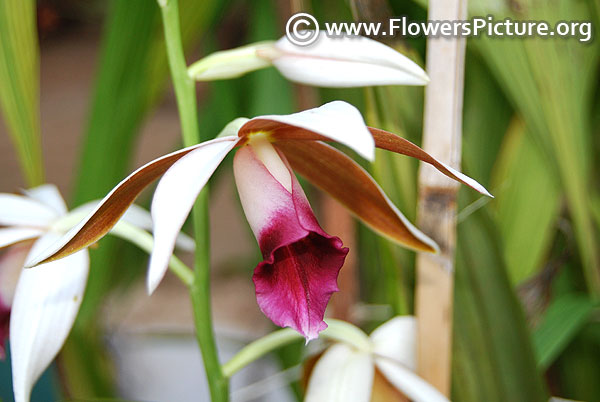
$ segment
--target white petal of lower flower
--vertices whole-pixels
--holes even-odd
[[[13,302],[10,325],[10,343],[12,359],[13,387],[16,402],[25,402],[29,400],[32,387],[60,350],[72,327],[81,303],[89,270],[89,258],[87,250],[82,250],[68,257],[33,268],[23,270],[18,282]],[[51,233],[39,239],[32,248],[28,258],[39,253],[58,239],[58,235]]]
[[[17,283],[25,261],[31,247],[29,244],[20,244],[11,247],[5,251],[0,256],[0,311],[2,306],[11,307]]]
[[[102,200],[92,200],[75,208],[68,213],[68,219],[62,218],[59,222],[54,224],[52,228],[59,230],[67,230],[79,222],[97,208],[101,201]],[[152,228],[152,219],[150,213],[143,208],[135,204],[131,204],[128,208],[121,218],[121,219],[142,229],[150,231]]]
[[[133,203],[127,210],[121,219],[139,228],[150,231],[152,230],[152,218],[150,213],[145,209]]]
[[[6,247],[6,246],[26,240],[35,238],[39,236],[45,232],[41,229],[29,228],[12,228],[6,228],[0,229],[0,248]]]
[[[375,357],[375,363],[377,368],[381,371],[388,381],[404,394],[411,400],[415,402],[447,402],[450,401],[434,387],[428,383],[408,368],[403,366],[395,361],[380,357]]]
[[[135,204],[132,204],[125,213],[122,218],[122,220],[131,224],[137,227],[148,231],[152,231],[153,223],[150,212],[143,208]],[[195,249],[195,241],[189,236],[182,232],[177,235],[175,246],[179,249],[190,252]]]
[[[167,170],[159,182],[153,197],[151,210],[154,226],[153,232],[155,243],[150,260],[147,282],[148,292],[152,293],[161,281],[168,267],[168,263],[174,248],[177,236],[198,195],[218,166],[227,154],[236,145],[237,141],[231,141],[213,140],[204,146],[193,151],[183,157]]]
[[[30,189],[24,190],[24,193],[29,197],[43,203],[51,208],[61,215],[66,214],[68,210],[67,206],[58,189],[55,185],[51,184],[44,184],[37,187]]]
[[[310,378],[304,402],[368,402],[371,396],[374,374],[373,360],[369,353],[358,351],[350,346],[340,343],[330,347],[316,363]]]
[[[0,226],[20,226],[45,227],[52,221],[58,217],[58,213],[51,208],[38,201],[22,196],[5,193],[0,193]]]
[[[95,200],[84,204],[74,209],[67,214],[56,221],[51,226],[52,230],[62,232],[66,232],[70,230],[76,225],[80,223],[82,219],[86,218],[91,212],[95,210],[100,202],[100,200]],[[153,226],[150,212],[133,203],[124,214],[121,220],[131,224],[141,229],[151,231]],[[179,249],[190,252],[195,249],[195,241],[189,236],[182,232],[177,235],[176,245]],[[111,233],[114,231],[111,228]]]
[[[390,358],[399,362],[408,368],[414,371],[416,368],[416,341],[417,323],[415,317],[411,316],[398,316],[382,324],[371,333],[370,338],[373,344],[373,353]]]
[[[274,58],[273,63],[286,78],[296,82],[325,87],[352,87],[382,85],[425,85],[429,80],[426,74],[416,63],[387,45],[365,37],[357,36],[331,37],[326,36],[324,32],[320,32],[317,40],[309,46],[296,46],[285,37],[276,42],[275,48],[281,52],[280,56]]]
[[[372,161],[374,159],[375,145],[373,138],[367,127],[361,114],[357,108],[347,102],[339,101],[333,101],[319,107],[288,115],[273,115],[259,116],[251,119],[248,123],[258,120],[268,120],[278,122],[305,129],[345,145],[351,148],[359,154],[367,159]],[[281,138],[285,138],[284,134]]]

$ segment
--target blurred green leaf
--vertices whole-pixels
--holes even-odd
[[[458,241],[455,292],[454,325],[453,398],[462,402],[479,401],[521,401],[525,402],[546,401],[548,397],[535,362],[533,350],[521,307],[510,285],[499,246],[500,241],[487,211],[484,207],[471,215],[458,226]]]
[[[292,91],[292,85],[273,67],[251,73],[247,77],[247,113],[249,117],[266,114],[287,114],[294,111]],[[272,0],[254,0],[251,6],[251,23],[247,42],[252,43],[264,40],[272,40],[280,37],[281,33],[277,25],[278,17],[276,13],[277,8]]]
[[[0,104],[10,137],[16,149],[23,174],[28,188],[44,183],[44,171],[42,155],[40,132],[39,99],[39,54],[36,21],[36,2],[32,0],[1,0],[0,8]]]
[[[462,170],[491,190],[495,196],[495,187],[489,186],[494,165],[505,134],[513,114],[513,110],[494,77],[476,52],[471,51],[470,41],[467,41],[467,55],[465,71],[465,81],[463,115],[462,162]]]
[[[558,181],[548,163],[526,132],[526,128],[522,122],[515,120],[507,132],[494,172],[495,205],[497,212],[497,224],[504,241],[504,253],[510,278],[515,285],[533,276],[541,268],[551,246],[555,230],[555,225],[560,213],[561,195]]]
[[[471,41],[481,53],[506,90],[509,97],[526,121],[536,145],[542,149],[548,161],[547,166],[554,166],[566,196],[570,214],[574,223],[575,233],[588,288],[593,294],[600,294],[600,274],[597,269],[600,264],[600,252],[591,216],[589,191],[591,187],[590,167],[592,156],[590,118],[589,114],[597,68],[600,47],[598,41],[582,44],[575,39],[521,38],[517,40],[501,40],[484,36]],[[583,1],[575,2],[564,0],[550,2],[527,0],[522,2],[519,14],[494,15],[496,19],[510,17],[525,20],[544,20],[552,24],[562,20],[584,20],[591,14],[590,2]],[[493,0],[487,0],[487,4],[491,14],[497,5]]]
[[[586,296],[574,294],[566,294],[553,301],[547,309],[540,324],[533,333],[533,339],[538,365],[542,370],[546,370],[579,332],[587,322],[593,310],[597,303],[593,302]]]
[[[559,376],[558,381],[561,391],[560,395],[572,399],[580,401],[598,401],[600,393],[600,363],[600,322],[590,322],[571,342],[560,356],[556,364],[556,371]]]

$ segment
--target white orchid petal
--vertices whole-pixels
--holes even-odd
[[[434,387],[409,369],[400,364],[395,361],[380,357],[375,357],[375,363],[379,370],[383,373],[387,380],[411,400],[415,402],[448,402],[449,400]]]
[[[285,77],[293,81],[311,85],[326,87],[352,87],[382,85],[425,85],[429,80],[425,72],[415,63],[408,58],[387,45],[365,37],[357,36],[331,37],[326,36],[324,32],[320,32],[317,40],[309,46],[297,46],[290,42],[285,36],[276,42],[275,48],[280,52],[279,56],[274,58],[273,63]]]
[[[164,276],[178,235],[198,195],[207,182],[226,155],[233,149],[238,141],[215,141],[193,151],[179,160],[168,169],[160,180],[153,197],[151,211],[154,224],[154,232],[155,246],[151,255],[147,281],[148,290],[150,294],[154,291]]]
[[[67,214],[68,210],[67,206],[57,187],[52,184],[44,184],[31,189],[23,190],[23,191],[28,197],[38,201],[48,206],[61,215]]]
[[[310,378],[304,402],[344,402],[348,401],[359,402],[366,402],[370,401],[373,383],[374,373],[373,359],[369,353],[361,352],[345,344],[340,343],[330,347],[316,363]]]
[[[475,180],[446,164],[442,162],[439,163],[442,165],[462,182],[474,189],[482,194],[492,198],[495,198],[487,189]]]
[[[52,221],[57,218],[58,214],[51,208],[38,201],[22,196],[5,193],[0,193],[0,226],[22,226],[45,227]]]
[[[10,343],[12,359],[13,387],[16,402],[28,401],[32,387],[39,377],[57,355],[70,331],[82,300],[89,269],[89,258],[87,250],[83,250],[68,257],[30,269],[23,269],[18,282],[13,303],[10,325]],[[28,258],[39,253],[58,239],[58,235],[49,233],[38,240],[31,249]]]
[[[16,243],[26,240],[31,239],[38,237],[44,233],[44,231],[40,229],[30,228],[14,228],[4,228],[0,229],[0,248],[2,248],[10,245]]]
[[[333,101],[319,107],[288,115],[273,115],[259,116],[252,119],[241,128],[240,133],[244,134],[244,130],[260,131],[263,122],[267,131],[272,122],[282,123],[290,126],[297,127],[346,145],[368,160],[374,160],[375,150],[375,144],[372,136],[366,125],[362,116],[358,109],[351,104],[341,101]],[[302,139],[302,135],[282,127],[278,127],[275,139]]]
[[[152,230],[152,218],[150,212],[143,208],[133,203],[126,211],[121,219],[137,227],[148,231]]]
[[[416,368],[416,338],[417,326],[416,319],[412,316],[398,316],[386,322],[377,328],[371,333],[370,338],[373,344],[373,352],[377,355],[385,356],[399,362],[408,368],[414,371]]]

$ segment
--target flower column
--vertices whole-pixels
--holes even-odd
[[[451,387],[451,366],[453,302],[453,277],[456,235],[456,200],[458,185],[434,173],[430,167],[422,165],[419,178],[419,226],[440,245],[441,253],[437,255],[419,254],[417,261],[416,311],[418,326],[418,374],[448,397]],[[427,70],[431,80],[426,90],[423,142],[423,149],[436,158],[449,162],[451,166],[458,168],[460,164],[465,39],[451,38],[428,38],[427,43]],[[430,0],[428,20],[457,20],[466,18],[468,0]]]

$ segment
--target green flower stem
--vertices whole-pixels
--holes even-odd
[[[223,402],[228,400],[228,380],[224,377],[219,361],[213,331],[210,300],[210,245],[208,211],[208,192],[206,188],[200,195],[193,209],[192,213],[196,242],[195,275],[190,291],[194,314],[197,340],[201,350],[211,396],[212,402]],[[178,0],[160,0],[159,4],[161,9],[168,60],[176,96],[182,129],[182,135],[185,146],[190,146],[200,142],[195,89],[195,83],[188,74],[182,44],[178,5]]]
[[[180,23],[178,7],[178,0],[169,0],[161,9],[165,38],[168,61],[175,91],[177,104],[181,123],[183,141],[185,146],[195,145],[200,141],[195,90],[195,82],[187,73],[187,67],[184,54],[180,29]]]
[[[359,350],[366,351],[371,351],[371,342],[367,334],[366,334],[359,328],[347,322],[334,319],[329,319],[325,321],[329,326],[319,334],[322,336],[329,339],[348,344]]]
[[[288,328],[284,328],[271,333],[249,344],[242,349],[230,360],[221,367],[224,374],[228,378],[249,364],[255,361],[270,352],[278,348],[299,340],[304,338],[299,333],[292,329]]]
[[[299,333],[292,329],[288,328],[284,328],[271,333],[247,345],[241,350],[230,360],[222,366],[223,375],[228,378],[249,364],[278,348],[299,340],[304,339]],[[320,336],[339,342],[348,344],[360,350],[371,351],[371,344],[367,335],[359,328],[349,323],[343,321],[332,319],[326,320],[328,328],[321,332]]]

